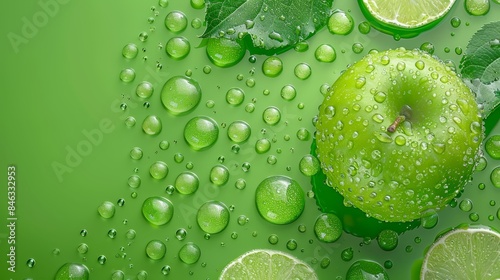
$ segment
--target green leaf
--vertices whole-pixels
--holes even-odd
[[[326,25],[327,20],[330,15],[333,0],[206,0],[207,9],[206,16],[207,27],[202,37],[223,37],[234,40],[246,39],[248,43],[247,48],[256,52],[277,51],[289,48],[313,35],[317,31]]]
[[[482,83],[487,84],[499,79],[500,75],[500,21],[496,21],[485,25],[477,32],[473,35],[468,45],[464,56],[460,64],[461,72],[463,78],[472,80],[475,79],[479,79]]]
[[[476,94],[476,99],[477,103],[481,106],[484,119],[488,118],[495,109],[499,107],[500,103],[500,81],[498,80],[490,84],[486,84],[482,83],[479,79],[470,80],[468,79],[464,79],[465,84]],[[496,118],[495,123],[499,120]]]

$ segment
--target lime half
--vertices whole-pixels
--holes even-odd
[[[256,249],[245,253],[229,263],[223,270],[220,277],[221,280],[232,279],[242,280],[247,279],[269,280],[292,279],[314,280],[318,278],[313,269],[307,264],[291,255],[279,251],[262,249]]]
[[[424,259],[421,271],[421,279],[427,280],[440,279],[470,280],[479,279],[483,280],[496,279],[500,279],[500,234],[492,229],[486,228],[460,228],[451,231],[440,237],[429,249]]]
[[[357,0],[364,15],[374,27],[383,32],[405,38],[415,37],[423,31],[430,29],[435,25],[449,12],[456,0],[417,0]]]

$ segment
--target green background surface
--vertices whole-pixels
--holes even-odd
[[[285,251],[311,264],[322,280],[343,277],[354,260],[371,259],[381,263],[391,259],[393,266],[388,272],[392,279],[408,279],[413,265],[439,232],[462,223],[470,223],[469,214],[474,211],[480,215],[477,223],[500,227],[497,215],[498,205],[490,207],[490,201],[500,198],[500,189],[493,188],[488,175],[500,163],[486,156],[488,164],[485,170],[477,173],[458,202],[469,197],[475,205],[470,213],[452,207],[440,212],[438,225],[432,229],[420,228],[401,234],[397,250],[382,252],[375,239],[370,243],[345,233],[336,243],[322,244],[313,233],[314,221],[320,213],[313,198],[307,198],[305,211],[298,220],[288,225],[273,225],[261,219],[254,205],[254,191],[259,182],[270,175],[284,175],[297,179],[306,193],[311,190],[310,179],[299,172],[298,163],[302,156],[309,153],[311,141],[299,141],[295,135],[298,128],[306,128],[313,134],[312,120],[322,99],[319,89],[324,83],[331,84],[347,65],[359,59],[371,49],[383,49],[401,46],[413,48],[432,41],[440,58],[458,63],[461,57],[453,52],[456,47],[465,48],[470,37],[485,23],[498,19],[500,5],[491,1],[491,10],[486,16],[476,17],[465,14],[463,1],[459,0],[441,24],[415,38],[398,41],[373,29],[368,35],[360,34],[356,26],[364,19],[355,1],[335,1],[333,7],[349,11],[355,20],[355,30],[347,36],[332,35],[325,27],[309,40],[309,50],[301,54],[292,50],[280,55],[284,63],[284,72],[276,79],[265,77],[260,70],[265,57],[259,55],[255,64],[248,62],[248,52],[241,64],[224,70],[211,65],[198,37],[205,28],[195,29],[190,26],[181,34],[190,40],[191,52],[187,58],[177,61],[171,59],[157,46],[175,35],[164,28],[163,19],[170,10],[182,10],[190,20],[204,17],[204,11],[191,8],[188,1],[171,0],[167,8],[158,7],[157,1],[55,1],[43,0],[7,2],[1,12],[0,41],[2,72],[1,116],[0,181],[0,222],[7,225],[7,167],[16,166],[16,273],[7,271],[8,231],[6,226],[0,226],[0,279],[51,279],[62,264],[69,262],[83,263],[90,269],[91,279],[110,279],[113,271],[122,270],[128,279],[134,279],[140,271],[146,271],[151,279],[216,279],[224,266],[231,260],[250,249],[267,248]],[[184,74],[189,69],[204,91],[200,105],[191,114],[176,117],[168,114],[162,106],[159,97],[161,86],[171,76]],[[182,132],[185,123],[195,115],[205,115],[215,119],[221,128],[219,138],[215,146],[205,151],[194,152],[184,143]],[[212,199],[234,206],[228,228],[207,240],[195,221],[196,211],[201,204]],[[175,204],[174,218],[167,225],[155,227],[147,223],[140,211],[143,199],[156,195],[166,196]],[[192,196],[165,193],[165,189],[186,166],[191,161],[201,182],[199,190]],[[223,125],[243,119],[252,126],[252,135],[237,154],[233,153]],[[222,155],[231,175],[228,183],[220,187],[213,186],[208,179],[209,171]],[[178,249],[187,242],[195,242],[202,250],[201,259],[194,265],[183,264],[177,257]],[[142,120],[149,114],[157,114],[164,121],[161,135],[150,137],[141,131]],[[147,79],[156,86],[148,109],[144,108],[134,92],[135,84]],[[154,239],[162,240],[167,246],[167,255],[160,261],[149,260],[144,253],[146,243]],[[334,63],[318,63],[314,57],[314,49],[322,43],[332,44],[338,52]],[[96,208],[104,201],[117,202],[122,197],[126,202],[111,219],[102,219]],[[231,86],[245,89],[246,97],[243,105],[234,107],[225,103],[225,93]],[[268,106],[278,106],[283,117],[277,126],[268,126],[261,119],[262,110]],[[166,179],[158,181],[148,175],[149,165],[158,160],[166,161],[170,170]],[[122,47],[131,41],[148,50],[129,62],[121,56]],[[99,128],[101,135],[79,159],[69,158],[71,151],[89,143],[87,133],[95,133]],[[261,137],[276,138],[269,153],[258,155],[254,152],[254,142]],[[293,75],[293,67],[301,62],[309,63],[314,73],[304,82]],[[123,67],[133,67],[137,74],[135,81],[127,86],[117,78]],[[284,101],[279,95],[280,88],[292,83],[299,93],[293,101]],[[142,184],[136,191],[127,186],[127,178],[133,173],[142,177]],[[145,152],[139,161],[130,159],[129,150],[137,145]],[[348,262],[341,260],[340,253],[350,246],[354,251],[354,259]],[[54,169],[54,162],[68,166],[68,172],[58,176]],[[360,54],[354,54],[350,47],[356,42],[362,43],[366,49]],[[124,118],[130,115],[138,120],[132,129],[124,126]],[[244,177],[248,186],[242,190],[235,189],[233,182]],[[178,241],[174,232],[183,227],[188,233],[185,240]],[[458,16],[463,20],[459,29],[450,26],[451,16]],[[297,250],[289,251],[285,245],[291,238],[298,242]],[[87,254],[79,254],[76,249],[81,242],[90,246]],[[138,41],[138,34],[145,30],[151,35],[146,43]],[[126,240],[125,231],[132,228],[138,233],[134,240]],[[157,147],[160,140],[168,140],[171,145],[165,152]],[[278,244],[272,245],[266,240],[271,233],[279,236]],[[249,218],[247,225],[239,226],[236,221],[241,214]],[[278,164],[270,165],[265,161],[271,153],[278,158]],[[320,268],[319,261],[328,257],[332,263],[326,268]],[[171,273],[164,277],[160,271],[165,264],[171,266]],[[255,103],[255,111],[249,114],[244,108],[247,103]],[[181,152],[186,159],[177,164],[172,157]],[[107,231],[113,228],[118,232],[114,239],[107,237]],[[210,64],[213,71],[206,75],[201,68]],[[240,166],[246,161],[252,165],[246,173]],[[255,79],[255,87],[249,87],[244,83],[250,78]],[[19,44],[11,42],[14,35],[24,38]],[[44,10],[42,3],[53,3],[52,10]],[[102,254],[108,261],[102,265],[96,261]],[[31,268],[25,264],[31,257],[37,263]],[[215,101],[215,108],[204,106],[209,99]],[[296,229],[303,224],[308,229],[303,234]],[[121,102],[129,106],[124,112],[119,109]],[[478,183],[486,183],[486,188],[479,192]],[[152,25],[146,21],[151,15],[156,19]],[[82,229],[89,231],[86,237],[79,236]],[[160,71],[156,69],[156,61],[164,65]],[[499,124],[491,134],[500,134]],[[230,238],[233,231],[239,235],[236,239]],[[236,78],[237,74],[243,74],[242,82]],[[152,6],[160,13],[155,18]],[[271,94],[264,96],[264,89],[269,89]],[[420,243],[414,242],[416,236],[422,238]],[[304,103],[304,109],[297,108],[300,102]],[[149,58],[144,62],[141,58],[144,54]],[[138,198],[130,197],[134,190]]]

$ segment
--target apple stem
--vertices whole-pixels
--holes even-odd
[[[403,115],[399,115],[395,120],[387,129],[387,131],[391,133],[395,132],[397,128],[399,125],[400,124],[405,121],[406,117]]]
[[[412,111],[410,107],[406,105],[404,105],[399,114],[394,121],[387,129],[388,132],[392,133],[396,131],[397,127],[407,119],[409,119],[411,116]]]

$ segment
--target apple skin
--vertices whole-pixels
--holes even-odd
[[[420,218],[429,211],[443,209],[469,182],[480,153],[480,148],[484,135],[481,115],[473,93],[450,68],[423,51],[400,48],[381,52],[373,51],[344,71],[331,87],[320,106],[316,127],[317,150],[322,169],[327,177],[327,184],[344,195],[345,204],[357,207],[368,215],[383,221],[394,222],[411,221]],[[398,124],[393,132],[387,130],[401,114],[407,117]]]

